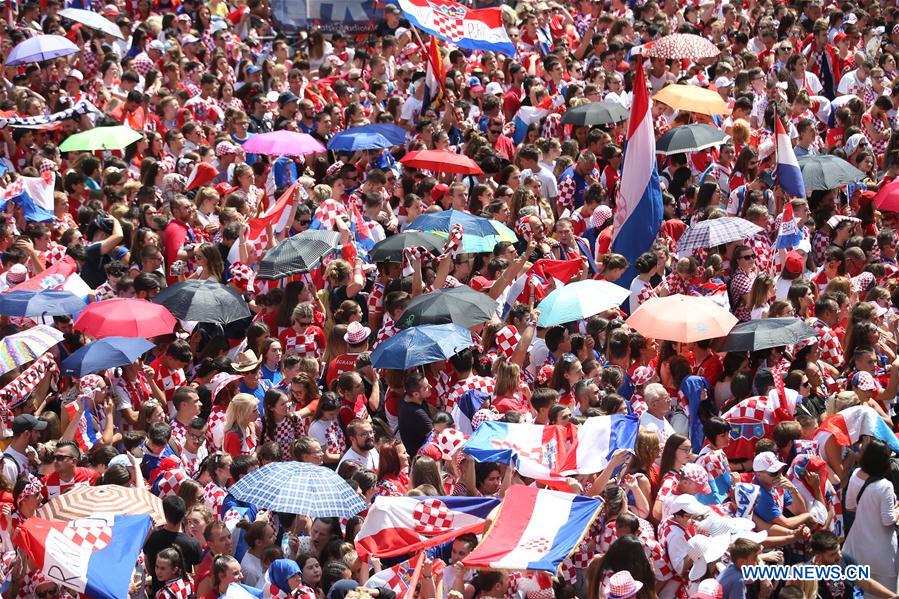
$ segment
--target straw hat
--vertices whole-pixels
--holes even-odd
[[[237,362],[232,362],[231,367],[235,372],[244,373],[253,371],[261,364],[262,359],[257,357],[253,350],[246,350],[238,354],[237,358]]]

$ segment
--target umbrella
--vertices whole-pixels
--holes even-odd
[[[316,153],[322,153],[326,151],[325,147],[318,141],[308,134],[284,130],[254,135],[242,145],[244,152],[274,156],[299,156]]]
[[[566,110],[561,119],[561,124],[569,124],[577,126],[586,126],[603,125],[621,122],[627,119],[629,115],[629,111],[618,103],[610,101],[594,102]]]
[[[463,228],[462,250],[469,253],[490,252],[499,241],[517,242],[517,236],[511,229],[497,221],[455,210],[424,214],[415,219],[406,229],[410,230],[428,232],[443,236],[447,236],[453,224],[461,224]]]
[[[172,333],[176,322],[175,317],[164,307],[142,299],[122,298],[115,298],[100,302],[89,304],[80,314],[74,323],[74,329],[88,334],[95,338],[119,336],[148,338]]]
[[[881,187],[874,199],[876,205],[879,209],[891,212],[899,212],[899,180],[895,180]]]
[[[95,514],[140,515],[149,514],[158,524],[165,521],[162,505],[162,500],[143,488],[129,487],[114,485],[103,485],[101,486],[76,486],[67,492],[53,498],[37,510],[36,517],[49,520],[70,521],[89,517]]]
[[[336,472],[324,467],[302,462],[291,461],[270,463],[248,474],[230,488],[229,492],[235,499],[275,512],[300,514],[312,517],[328,517],[349,518],[364,510],[368,505]]]
[[[66,8],[58,11],[58,15],[104,33],[113,37],[124,40],[125,39],[119,27],[113,22],[96,12],[88,10],[73,8]]]
[[[188,280],[162,290],[151,302],[166,308],[177,318],[188,321],[225,324],[250,317],[251,313],[247,304],[236,290],[211,280]]]
[[[476,291],[467,285],[458,287],[438,290],[415,297],[409,303],[405,311],[397,321],[397,327],[403,329],[424,324],[441,324],[454,323],[465,328],[472,327],[492,319],[499,304],[487,295]]]
[[[11,50],[5,63],[8,66],[18,66],[31,63],[47,61],[56,58],[70,55],[79,52],[80,48],[63,36],[47,34],[32,37],[20,43]]]
[[[468,330],[456,324],[422,325],[406,329],[379,343],[371,355],[372,365],[377,368],[404,370],[419,366],[443,361],[473,345],[472,337]]]
[[[300,273],[307,272],[316,267],[323,258],[337,251],[340,247],[340,234],[334,231],[314,230],[307,230],[297,235],[286,238],[266,253],[259,266],[258,278],[265,279],[278,279]]]
[[[725,102],[717,92],[698,87],[679,84],[673,84],[667,86],[653,96],[653,99],[676,109],[697,113],[711,115],[725,115],[730,114],[730,110]]]
[[[80,377],[110,368],[132,364],[136,360],[155,345],[145,339],[137,338],[119,337],[115,336],[97,340],[80,348],[68,356],[61,364],[61,371],[64,376]]]
[[[823,190],[830,190],[863,180],[866,175],[848,162],[834,155],[817,155],[813,156],[804,156],[798,159],[806,191]]]
[[[676,244],[675,251],[685,253],[695,249],[716,247],[724,244],[749,238],[760,232],[762,228],[740,217],[721,217],[702,221],[686,229]]]
[[[643,55],[648,57],[670,59],[685,59],[694,60],[717,57],[721,51],[709,40],[698,35],[692,34],[674,33],[663,37],[653,42],[644,50]]]
[[[63,339],[63,335],[61,331],[46,325],[39,325],[21,332],[4,337],[0,343],[0,374],[4,374],[14,369],[38,358]]]
[[[717,146],[725,142],[729,137],[718,128],[707,124],[689,124],[691,125],[678,126],[671,129],[659,138],[656,143],[656,152],[666,156],[670,155],[697,151]]]
[[[643,303],[625,322],[644,337],[686,343],[726,336],[738,321],[736,317],[710,299],[703,297],[698,297],[677,294],[661,298],[652,298]]]
[[[446,173],[470,175],[482,175],[483,171],[472,158],[447,150],[422,150],[408,153],[399,160],[404,165],[411,168],[424,169],[440,173]]]
[[[110,150],[121,150],[143,138],[143,134],[134,130],[127,126],[121,125],[119,126],[99,127],[68,136],[58,148],[62,152]]]
[[[386,262],[403,263],[403,249],[415,247],[438,253],[442,251],[446,242],[445,238],[435,234],[416,231],[408,231],[389,237],[377,243],[369,253],[369,258],[373,263]]]
[[[406,136],[406,130],[396,125],[386,124],[371,124],[351,128],[335,134],[327,144],[328,150],[351,152],[359,150],[381,149],[404,145]]]
[[[722,346],[718,351],[723,352],[750,352],[775,347],[790,345],[817,335],[817,330],[800,319],[792,317],[788,318],[774,318],[755,320],[738,324],[729,333]]]
[[[0,314],[9,316],[30,317],[71,315],[85,307],[85,301],[71,292],[66,290],[44,289],[42,290],[19,290],[0,294]]]
[[[629,296],[628,289],[607,281],[585,280],[564,285],[552,291],[538,306],[540,313],[537,324],[541,327],[545,327],[577,321],[620,306]]]

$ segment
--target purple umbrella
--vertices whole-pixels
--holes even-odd
[[[5,63],[8,66],[17,66],[32,63],[45,61],[60,57],[67,56],[79,52],[80,48],[66,38],[58,35],[46,34],[32,37],[14,47],[10,53]]]
[[[248,153],[276,156],[298,156],[316,153],[322,153],[326,151],[325,147],[313,137],[307,134],[284,130],[274,132],[252,135],[248,141],[243,144],[243,150]]]

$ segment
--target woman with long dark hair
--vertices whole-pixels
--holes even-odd
[[[690,440],[687,436],[675,433],[667,438],[662,453],[659,471],[659,485],[652,511],[653,520],[661,521],[662,517],[663,505],[665,498],[673,493],[681,479],[681,470],[690,460],[692,453],[692,445]]]
[[[281,455],[285,457],[290,456],[294,441],[307,433],[303,421],[294,410],[293,402],[285,391],[279,388],[270,388],[265,393],[263,400],[264,406],[262,428],[260,435],[259,445],[272,441],[277,442],[281,451]]]
[[[644,547],[640,540],[635,535],[625,535],[620,537],[610,546],[608,551],[599,559],[599,563],[595,566],[597,575],[596,585],[603,589],[612,574],[622,571],[630,572],[635,581],[643,582],[641,590],[635,595],[635,599],[656,599],[657,595],[655,591],[656,581],[652,565],[646,555]]]

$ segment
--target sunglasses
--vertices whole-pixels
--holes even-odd
[[[55,587],[49,590],[41,591],[35,591],[35,596],[39,598],[50,597],[58,596],[59,592],[59,587]]]
[[[740,257],[741,260],[749,260],[754,259],[756,258],[756,254],[748,254],[750,255],[745,255]]]
[[[62,462],[73,459],[75,457],[66,455],[58,454],[54,454],[53,458],[55,462]]]
[[[305,220],[300,220],[297,222],[301,225],[308,226],[311,224],[311,220],[307,219],[303,219]]]
[[[496,130],[492,129],[488,131],[490,132],[489,133],[498,135],[501,134],[501,130]]]

